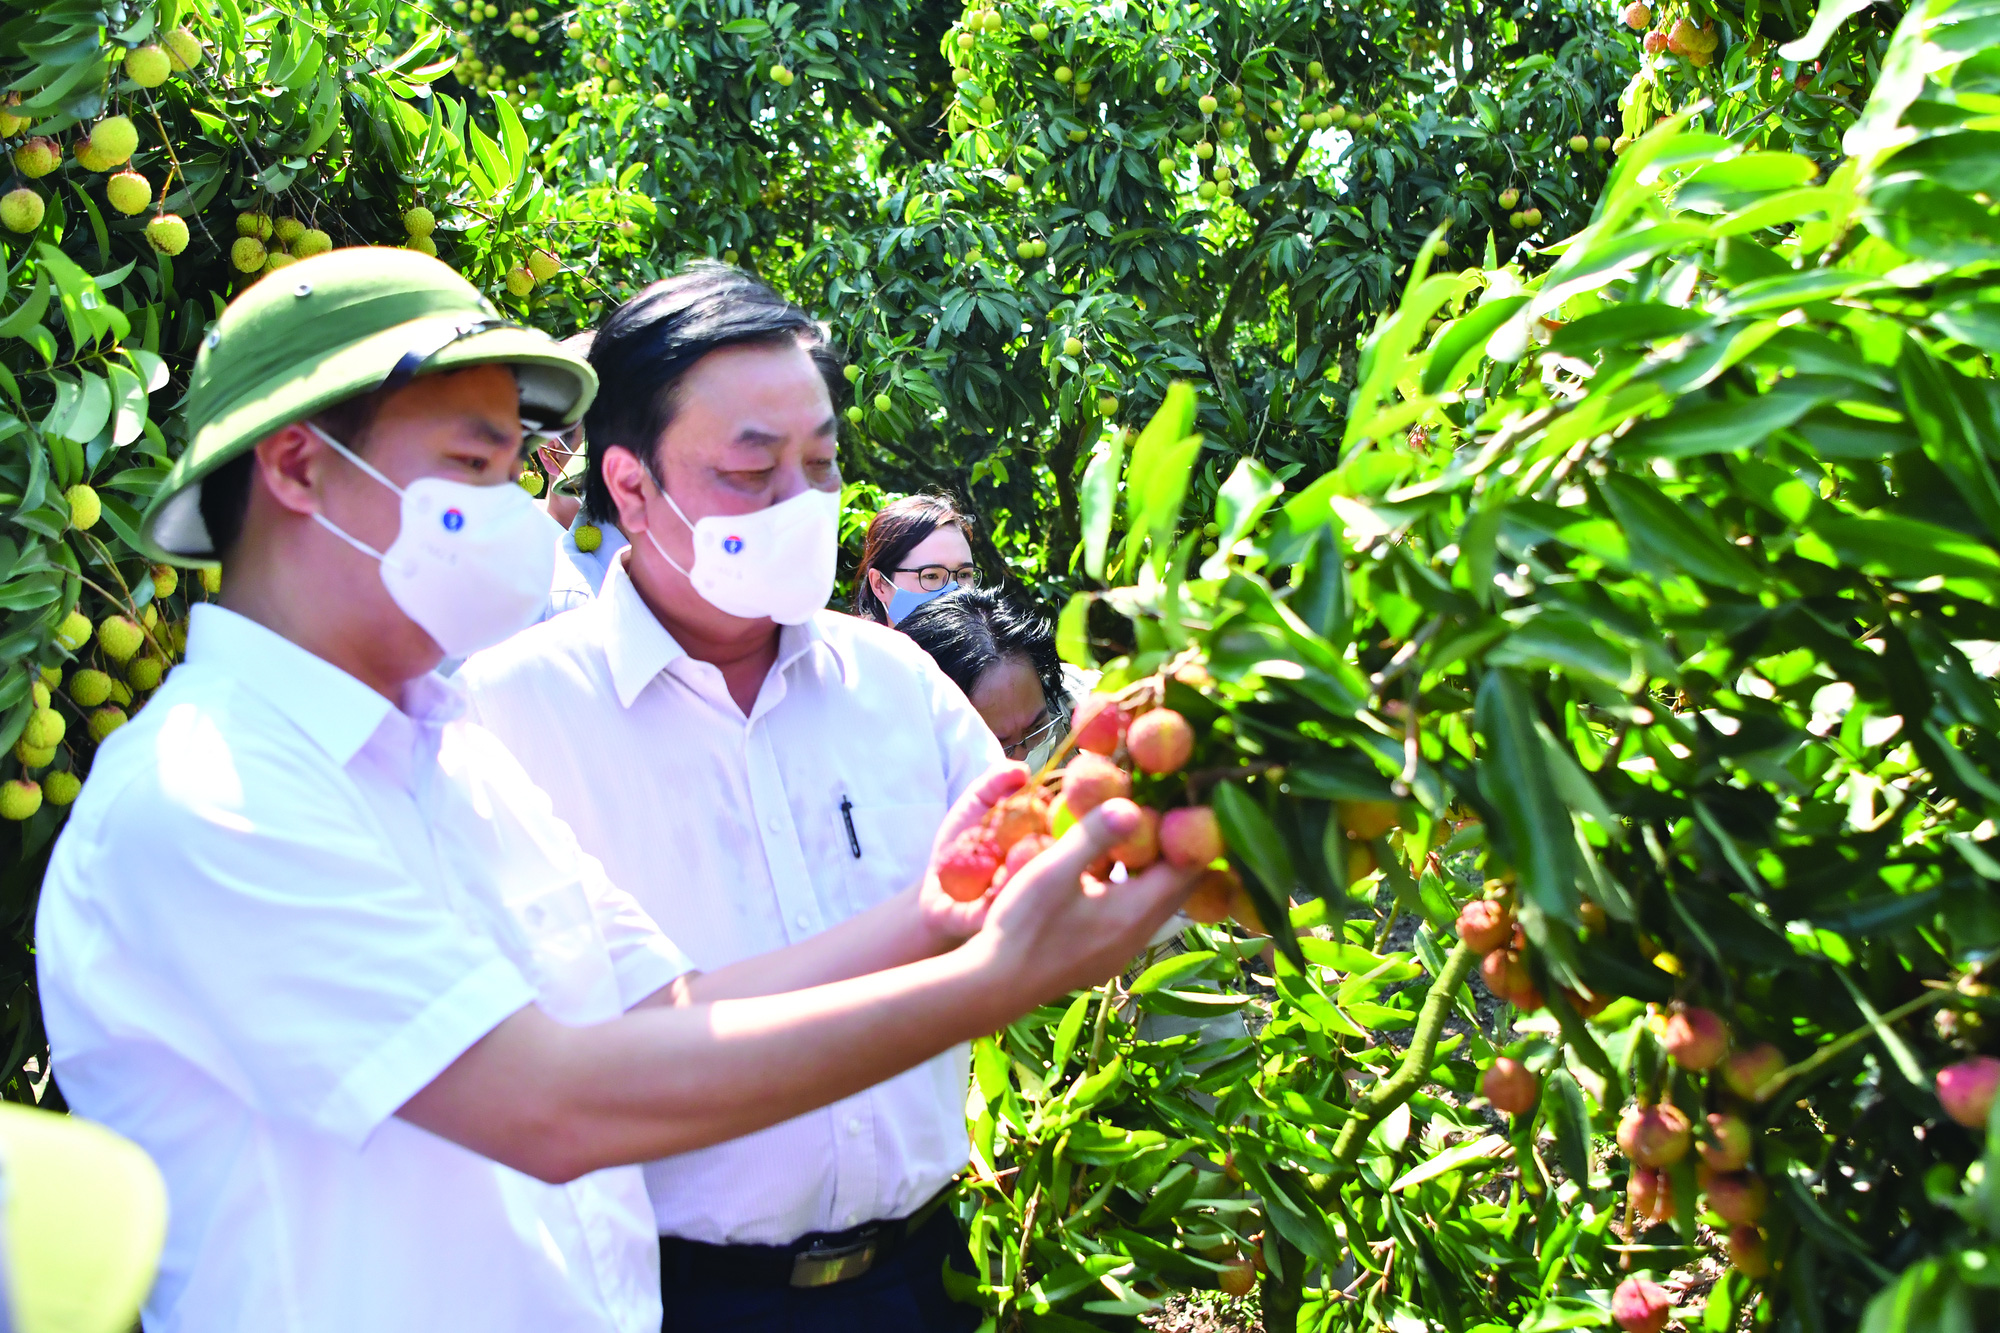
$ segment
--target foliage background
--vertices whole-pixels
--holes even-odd
[[[63,682],[106,667],[133,708],[154,675],[57,636],[71,610],[146,623],[141,663],[170,666],[197,577],[169,581],[130,554],[136,516],[179,444],[173,410],[206,323],[249,280],[228,261],[240,211],[295,217],[343,244],[404,242],[406,209],[431,209],[439,254],[518,315],[564,334],[697,253],[741,261],[831,321],[859,372],[846,411],[851,523],[885,495],[941,487],[986,516],[979,555],[991,575],[1068,605],[1065,650],[1137,678],[1191,644],[1219,684],[1173,695],[1206,723],[1209,762],[1321,775],[1288,791],[1273,770],[1230,783],[1234,853],[1273,921],[1298,897],[1296,952],[1216,930],[1133,984],[1066,1002],[981,1048],[981,1177],[968,1196],[984,1301],[1006,1327],[1124,1326],[1166,1290],[1209,1285],[1238,1252],[1260,1260],[1266,1327],[1593,1327],[1627,1264],[1717,1278],[1716,1238],[1686,1206],[1663,1234],[1629,1234],[1605,1137],[1629,1088],[1664,1085],[1693,1107],[1716,1092],[1659,1064],[1643,1005],[1694,998],[1809,1062],[1824,1090],[1766,1123],[1777,1278],[1714,1284],[1704,1326],[1848,1327],[1891,1274],[1907,1269],[1903,1327],[1943,1326],[1978,1299],[1979,1193],[1952,1194],[1976,1150],[1910,1078],[1983,1041],[1978,968],[1990,946],[1991,671],[1971,669],[1993,589],[1991,329],[1993,37],[1987,6],[1935,4],[1950,60],[1892,50],[1896,6],[1672,3],[1646,16],[1653,32],[1716,27],[1712,62],[1655,50],[1603,3],[936,4],[695,0],[540,8],[64,2],[0,7],[0,71],[30,126],[66,146],[33,235],[6,234],[0,321],[0,746],[17,743],[41,672],[68,727],[53,763],[8,770],[88,773],[92,719]],[[1478,1025],[1450,974],[1449,912],[1493,868],[1520,875],[1538,972],[1626,996],[1589,1028],[1544,1014]],[[60,807],[10,826],[0,898],[1,1093],[58,1106],[32,992],[33,897]],[[157,205],[190,221],[188,250],[157,255],[68,148],[106,113],[132,114]],[[1408,796],[1418,810],[1353,889],[1333,798]],[[1475,1069],[1499,1044],[1548,1076],[1544,1112],[1507,1126],[1476,1105]],[[203,39],[204,59],[151,90],[122,75],[122,53],[182,24]],[[1652,162],[1598,148],[1687,106],[1694,136]],[[1408,1101],[1371,1108],[1369,1087],[1415,1048]],[[1957,998],[1892,1030],[1877,1021],[1935,981]],[[1608,943],[1575,935],[1580,893],[1615,908],[1623,885]],[[1430,1051],[1418,1022],[1431,997],[1461,1021]],[[85,531],[64,496],[82,482],[104,502]],[[1176,379],[1200,386],[1135,444]],[[1831,686],[1851,690],[1831,729],[1815,730]],[[1194,1049],[1242,1011],[1243,1036]],[[1208,1025],[1157,1041],[1168,1018]]]

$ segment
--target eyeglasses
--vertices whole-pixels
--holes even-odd
[[[1046,721],[1029,732],[1019,741],[1011,745],[1003,746],[1003,755],[1010,760],[1023,760],[1033,750],[1056,734],[1063,723],[1061,716],[1049,716]]]
[[[952,568],[939,564],[933,564],[920,567],[901,567],[894,569],[892,573],[911,573],[917,576],[920,589],[925,592],[934,592],[944,588],[947,583],[955,582],[960,588],[969,589],[977,587],[978,575],[976,566],[968,565]]]

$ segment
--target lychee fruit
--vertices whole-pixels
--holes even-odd
[[[1759,1279],[1769,1275],[1770,1263],[1764,1237],[1755,1225],[1744,1225],[1732,1228],[1727,1237],[1730,1259],[1733,1266],[1748,1278]]]
[[[1482,978],[1491,992],[1498,998],[1508,999],[1517,992],[1533,987],[1532,978],[1518,953],[1514,950],[1501,948],[1486,953],[1482,958],[1480,968]]]
[[[155,596],[161,598],[173,596],[178,587],[179,573],[172,565],[156,564],[149,570],[154,586]]]
[[[106,183],[106,196],[113,208],[126,215],[138,214],[152,202],[152,188],[145,175],[132,171],[124,171],[111,176]]]
[[[1043,851],[1054,844],[1054,839],[1045,834],[1032,834],[1017,841],[1007,852],[1003,863],[994,880],[995,888],[1003,885]]]
[[[1736,1225],[1754,1224],[1763,1216],[1768,1204],[1768,1190],[1762,1179],[1746,1172],[1716,1174],[1708,1181],[1706,1188],[1708,1208],[1727,1222]]]
[[[1224,841],[1218,820],[1211,807],[1191,806],[1170,810],[1162,817],[1159,838],[1162,853],[1169,864],[1181,868],[1208,866],[1224,853]]]
[[[1730,1055],[1722,1064],[1722,1076],[1725,1083],[1737,1096],[1753,1102],[1768,1100],[1777,1090],[1774,1080],[1786,1067],[1786,1060],[1782,1052],[1772,1045],[1765,1043]]]
[[[1612,1317],[1624,1333],[1663,1333],[1674,1307],[1670,1294],[1656,1283],[1644,1278],[1633,1277],[1625,1279],[1615,1290],[1612,1299]]]
[[[25,724],[20,738],[31,747],[37,749],[51,749],[61,742],[65,733],[65,720],[53,707],[42,706],[34,709]]]
[[[960,902],[971,901],[982,896],[992,884],[995,873],[1004,862],[1004,855],[990,833],[982,827],[975,827],[960,832],[947,847],[937,862],[936,869],[940,883],[947,895]]]
[[[43,799],[41,786],[32,780],[17,778],[0,785],[0,818],[16,822],[28,819],[40,809]]]
[[[129,160],[139,143],[138,129],[127,115],[114,115],[98,121],[91,129],[89,140],[94,153],[109,165],[119,165]]]
[[[1484,1073],[1481,1085],[1483,1093],[1496,1110],[1509,1114],[1524,1114],[1533,1109],[1539,1099],[1539,1078],[1523,1064],[1512,1058],[1500,1055]]]
[[[524,298],[530,294],[536,284],[533,274],[523,267],[516,265],[508,270],[505,276],[505,284],[509,293],[518,298]]]
[[[63,495],[70,511],[72,528],[86,532],[100,520],[102,511],[102,501],[93,488],[86,483],[78,483],[68,488]]]
[[[172,70],[171,60],[166,51],[159,45],[149,44],[129,50],[123,59],[123,68],[126,76],[139,86],[145,88],[158,87],[166,81]]]
[[[162,43],[176,71],[184,72],[192,69],[201,63],[203,58],[203,42],[185,26],[178,26],[163,36]]]
[[[1936,1088],[1940,1103],[1949,1118],[1967,1128],[1980,1129],[1986,1125],[1996,1091],[2000,1086],[2000,1060],[1987,1056],[1976,1056],[1941,1069],[1936,1076]]]
[[[1670,40],[1667,33],[1657,30],[1647,32],[1643,40],[1643,49],[1649,54],[1660,54],[1666,52],[1670,49]]]
[[[0,138],[9,138],[20,132],[31,122],[31,118],[16,114],[21,102],[21,95],[17,92],[8,94],[0,100]]]
[[[273,220],[272,234],[282,245],[293,246],[305,232],[305,224],[295,217],[290,215],[282,215]]]
[[[1141,821],[1125,839],[1112,848],[1110,854],[1115,861],[1124,865],[1130,873],[1142,871],[1156,862],[1160,855],[1160,815],[1150,808],[1140,807]]]
[[[1103,694],[1090,694],[1076,707],[1071,729],[1077,749],[1107,756],[1112,755],[1123,741],[1127,727],[1125,712],[1114,697]]]
[[[236,229],[239,236],[262,240],[269,239],[273,231],[272,219],[266,214],[256,210],[247,210],[238,214],[236,221]]]
[[[1217,1277],[1218,1288],[1226,1295],[1235,1298],[1245,1297],[1254,1289],[1257,1276],[1255,1266],[1247,1259],[1239,1256],[1224,1263]]]
[[[1192,920],[1207,925],[1219,924],[1231,915],[1233,905],[1241,889],[1240,879],[1233,871],[1221,868],[1207,870],[1198,878],[1192,891],[1182,904],[1181,911]]]
[[[82,783],[72,772],[58,770],[45,775],[41,784],[45,801],[53,807],[65,807],[71,804],[80,792]]]
[[[1005,854],[1024,838],[1049,833],[1049,817],[1048,802],[1038,790],[1023,790],[1007,797],[997,804],[984,822]]]
[[[1642,31],[1650,26],[1653,16],[1651,8],[1641,0],[1636,0],[1625,7],[1621,15],[1622,19],[1631,30]]]
[[[546,250],[537,249],[530,253],[526,261],[526,267],[537,282],[546,282],[555,277],[560,271],[560,262]]]
[[[1666,1022],[1662,1042],[1669,1055],[1683,1068],[1695,1071],[1706,1070],[1721,1062],[1728,1050],[1728,1030],[1718,1015],[1704,1008],[1686,1008],[1671,1015]]]
[[[573,535],[575,544],[580,553],[590,553],[599,549],[602,542],[602,530],[591,524],[578,525]]]
[[[1062,793],[1065,805],[1079,819],[1110,799],[1129,796],[1131,789],[1130,775],[1111,761],[1091,752],[1084,752],[1074,756],[1063,771]]]
[[[45,215],[45,202],[36,190],[24,186],[13,190],[0,197],[0,223],[10,231],[23,234],[35,231],[41,224]]]
[[[189,239],[189,229],[184,219],[175,214],[160,214],[149,220],[144,229],[145,238],[155,251],[170,256],[178,255],[186,249]]]
[[[66,649],[74,651],[87,643],[93,631],[92,622],[79,611],[72,609],[57,626],[53,634],[57,642]]]
[[[114,615],[106,618],[97,626],[97,639],[102,650],[110,660],[120,663],[127,662],[138,652],[144,641],[143,631],[135,621],[122,615]]]
[[[1402,808],[1394,801],[1344,801],[1337,803],[1337,811],[1343,828],[1349,837],[1360,840],[1370,841],[1385,836],[1402,825]]]
[[[436,220],[434,213],[427,207],[417,204],[405,212],[402,219],[407,234],[412,237],[428,236],[435,230]]]
[[[232,266],[244,273],[253,273],[261,270],[268,256],[266,248],[256,237],[245,236],[237,239],[232,245],[230,253]]]
[[[1519,202],[1521,192],[1517,189],[1511,187],[1501,191],[1496,198],[1497,206],[1503,209],[1513,210]]]
[[[1617,1141],[1629,1159],[1638,1166],[1664,1168],[1674,1166],[1686,1155],[1691,1141],[1690,1126],[1686,1115],[1671,1103],[1660,1103],[1653,1106],[1628,1108],[1621,1120],[1617,1132]]]
[[[1667,1172],[1653,1168],[1634,1166],[1628,1178],[1627,1193],[1629,1205],[1636,1219],[1643,1224],[1649,1225],[1663,1223],[1673,1216],[1674,1200],[1671,1176]]]
[[[1511,937],[1514,923],[1511,912],[1504,904],[1494,900],[1483,899],[1467,902],[1457,917],[1456,928],[1460,939],[1475,952],[1487,957],[1502,948]]]
[[[430,236],[414,236],[407,239],[403,248],[435,258],[438,252],[435,241]]]
[[[126,680],[134,690],[141,692],[150,691],[158,686],[165,671],[165,663],[158,656],[142,656],[132,661],[127,668]]]
[[[1126,747],[1135,766],[1149,773],[1163,775],[1179,772],[1192,756],[1195,738],[1192,727],[1179,712],[1166,708],[1154,708],[1132,721],[1127,730]]]
[[[333,247],[330,236],[323,230],[315,228],[304,229],[298,238],[292,245],[292,252],[296,257],[303,259],[327,252]]]
[[[24,177],[33,179],[45,176],[57,169],[61,163],[61,148],[55,140],[38,136],[27,140],[13,151],[12,158],[15,169]]]
[[[1738,1116],[1723,1113],[1709,1113],[1706,1117],[1709,1136],[1696,1145],[1706,1167],[1717,1172],[1731,1172],[1740,1170],[1750,1162],[1754,1142],[1748,1124]]]
[[[111,694],[112,682],[108,674],[95,668],[86,668],[75,672],[70,676],[67,690],[72,700],[81,707],[86,709],[95,708],[108,700]]]
[[[29,745],[24,738],[16,742],[12,749],[13,755],[22,766],[29,769],[42,768],[52,764],[56,756],[56,747],[37,748]]]

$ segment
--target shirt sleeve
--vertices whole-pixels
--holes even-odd
[[[142,767],[101,812],[98,837],[81,873],[91,882],[107,965],[116,965],[129,1008],[102,1024],[128,1037],[166,1045],[263,1115],[306,1123],[357,1145],[484,1034],[534,1000],[534,990],[494,941],[465,924],[436,886],[420,883],[393,854],[357,791],[321,752],[255,741],[239,746],[212,732],[175,735],[171,724],[159,739],[157,760]]]
[[[586,891],[611,957],[622,1007],[628,1010],[682,975],[697,970],[692,960],[677,947],[633,897],[613,884],[597,859],[578,850]]]

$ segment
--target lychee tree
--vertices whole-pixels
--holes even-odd
[[[1221,488],[1214,553],[1181,509],[1199,459],[1193,402],[1175,397],[1124,457],[1110,441],[1085,495],[1085,565],[1112,586],[1078,595],[1063,616],[1063,644],[1125,707],[1174,709],[1199,737],[1183,771],[1131,779],[1141,800],[1215,811],[1245,919],[1276,926],[1272,954],[1246,925],[1202,925],[1134,978],[1058,1006],[979,1048],[975,1238],[983,1295],[1022,1328],[1109,1324],[1176,1287],[1236,1285],[1239,1259],[1257,1267],[1264,1328],[1623,1328],[1939,1329],[1993,1324],[1991,1175],[1983,1156],[2000,1076],[1992,1028],[1999,872],[2000,396],[2000,210],[1967,164],[2000,160],[1987,121],[1996,47],[1984,5],[1937,3],[1903,18],[1836,165],[1668,121],[1622,155],[1589,221],[1545,273],[1416,262],[1399,307],[1365,341],[1335,469],[1288,488],[1260,460],[1241,460]]]

